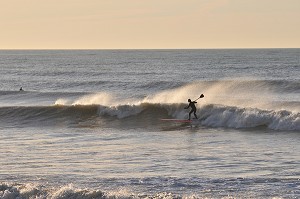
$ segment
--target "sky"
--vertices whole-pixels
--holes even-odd
[[[300,0],[0,0],[0,49],[196,49],[227,48],[300,48]]]

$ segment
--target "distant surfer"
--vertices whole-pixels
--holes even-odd
[[[188,120],[192,119],[191,118],[191,114],[194,113],[195,118],[198,119],[197,115],[196,114],[196,108],[195,103],[198,103],[195,101],[191,101],[191,99],[188,99],[189,104],[186,108],[185,106],[185,109],[188,109],[190,106],[192,110],[189,112],[189,119]]]
[[[20,87],[19,91],[24,91],[22,87]]]

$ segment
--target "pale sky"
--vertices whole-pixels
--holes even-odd
[[[214,48],[300,48],[300,0],[0,0],[0,49],[153,49]]]

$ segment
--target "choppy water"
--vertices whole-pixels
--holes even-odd
[[[300,198],[300,77],[300,49],[243,49],[239,50],[160,50],[48,51],[0,51],[0,198],[141,198]],[[160,121],[161,118],[171,118],[186,119],[188,112],[185,108],[188,98],[197,99],[202,92],[206,96],[197,102],[199,120],[186,124]],[[25,91],[18,91],[21,86]]]

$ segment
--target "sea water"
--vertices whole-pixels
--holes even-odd
[[[0,198],[300,198],[300,49],[224,49],[220,50],[6,50],[0,51]],[[187,119],[189,110],[183,108],[188,105],[187,99],[196,100],[203,93],[205,97],[197,100],[197,114],[199,119],[189,123],[178,123],[159,120],[163,118]]]

